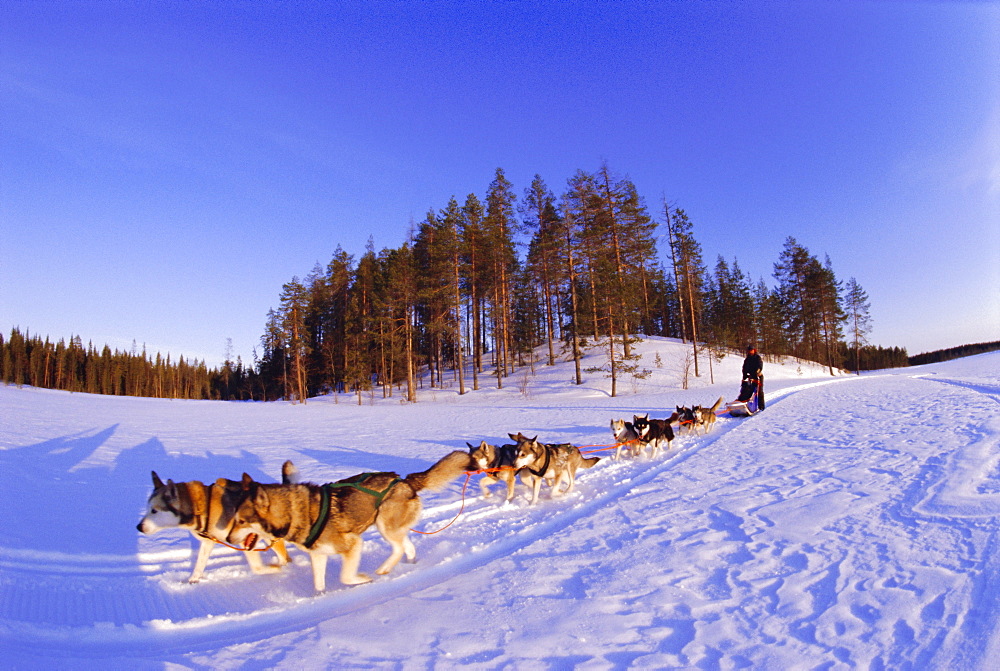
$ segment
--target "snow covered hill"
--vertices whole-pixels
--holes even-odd
[[[177,401],[93,396],[15,387],[0,387],[0,501],[4,530],[0,545],[0,644],[4,668],[529,668],[990,669],[998,646],[1000,467],[1000,353],[870,375],[833,377],[818,367],[794,361],[767,364],[768,410],[748,419],[723,418],[708,436],[682,435],[665,458],[602,462],[579,475],[575,493],[529,506],[522,485],[514,502],[480,498],[476,477],[468,484],[463,514],[439,534],[414,537],[419,558],[364,586],[343,587],[330,567],[327,593],[314,595],[306,554],[293,549],[293,564],[277,575],[253,576],[235,550],[215,549],[202,583],[186,584],[192,558],[188,533],[176,530],[145,537],[135,530],[151,487],[150,470],[175,480],[237,478],[244,470],[262,482],[277,480],[283,460],[291,458],[309,481],[324,482],[371,470],[417,471],[469,441],[507,442],[508,431],[594,448],[611,443],[609,420],[640,412],[664,417],[678,404],[705,404],[737,394],[740,358],[721,361],[681,390],[685,346],[652,338],[639,346],[649,378],[619,383],[619,397],[608,396],[609,381],[591,373],[582,388],[571,385],[572,363],[515,373],[502,390],[485,389],[459,397],[456,389],[422,390],[416,405],[389,399],[321,398],[304,405]],[[464,477],[441,493],[426,495],[421,530],[437,530],[457,516]],[[366,535],[362,570],[371,573],[389,551],[375,531]]]

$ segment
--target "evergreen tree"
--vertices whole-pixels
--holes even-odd
[[[687,332],[692,340],[695,377],[700,376],[698,354],[698,331],[701,318],[705,271],[702,260],[701,246],[693,236],[693,226],[683,209],[677,208],[672,213],[666,208],[668,236],[677,284],[678,294],[681,298],[681,316]]]
[[[501,168],[497,168],[494,179],[487,192],[485,216],[483,222],[484,235],[490,250],[492,265],[492,274],[490,281],[493,290],[491,318],[494,334],[497,384],[498,388],[502,388],[502,379],[510,374],[513,361],[511,357],[512,333],[511,315],[512,311],[512,283],[518,264],[514,237],[518,230],[518,224],[515,214],[516,197],[511,184]]]
[[[280,300],[281,330],[283,343],[286,347],[292,381],[291,392],[300,403],[306,403],[308,395],[306,383],[308,375],[307,362],[309,351],[309,343],[306,325],[306,317],[309,296],[306,288],[296,276],[283,286]]]
[[[461,275],[463,286],[469,298],[469,314],[472,328],[467,328],[471,343],[472,356],[473,390],[479,390],[478,376],[482,369],[483,343],[485,339],[484,291],[486,287],[485,270],[488,266],[489,251],[486,246],[486,238],[483,226],[485,211],[481,203],[475,194],[469,194],[462,208],[459,223],[459,234],[461,241]]]
[[[558,252],[562,239],[561,229],[562,224],[555,206],[555,198],[539,175],[535,175],[531,185],[525,192],[522,206],[525,228],[533,233],[529,247],[527,264],[529,270],[538,283],[545,322],[545,331],[548,350],[548,365],[555,365],[555,350],[554,343],[557,337],[554,304],[558,305],[558,285],[560,276],[558,258]]]
[[[851,277],[845,285],[844,302],[848,326],[848,334],[853,345],[854,361],[854,368],[860,375],[861,365],[861,347],[867,344],[867,336],[871,328],[870,305],[868,295],[855,278]]]

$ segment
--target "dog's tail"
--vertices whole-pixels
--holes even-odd
[[[592,457],[590,458],[583,458],[581,464],[581,468],[590,468],[600,461],[600,457]]]
[[[282,484],[288,485],[289,484],[297,484],[299,481],[299,472],[291,460],[287,460],[282,467]]]
[[[709,410],[714,413],[720,406],[721,405],[723,401],[723,397],[721,395]]]
[[[439,490],[465,472],[476,468],[468,452],[460,451],[453,451],[425,471],[410,474],[403,480],[417,492],[427,488],[433,491]]]

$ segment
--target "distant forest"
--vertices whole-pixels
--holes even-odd
[[[909,365],[913,366],[952,360],[958,358],[1000,350],[1000,341],[995,341],[965,345],[916,355],[908,359]]]
[[[253,365],[227,360],[221,369],[208,369],[203,362],[95,348],[76,337],[53,344],[15,329],[8,340],[0,339],[0,377],[10,383],[97,393],[232,400],[299,400],[336,390],[356,392],[359,404],[365,392],[416,400],[418,383],[467,391],[486,385],[503,387],[515,372],[563,359],[575,361],[575,382],[599,370],[611,380],[612,396],[625,376],[642,375],[630,347],[638,335],[675,337],[690,345],[692,374],[702,375],[709,358],[753,344],[766,356],[791,355],[852,371],[909,365],[906,349],[875,346],[866,341],[872,324],[867,293],[855,279],[839,279],[828,256],[821,261],[790,236],[774,265],[774,285],[747,277],[736,259],[717,258],[711,268],[706,265],[694,225],[683,209],[664,203],[652,214],[630,180],[616,175],[604,164],[594,174],[578,170],[558,197],[538,175],[519,198],[500,168],[482,198],[470,193],[461,204],[456,198],[412,225],[405,244],[377,251],[372,240],[358,259],[338,247],[325,267],[318,264],[302,279],[294,277],[282,287],[277,307],[269,311]],[[582,370],[582,350],[599,346],[603,365]]]

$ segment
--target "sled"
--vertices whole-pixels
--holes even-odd
[[[734,401],[727,404],[727,409],[730,415],[736,417],[747,417],[755,414],[758,410],[758,384],[756,380],[744,380],[741,386],[739,397]]]

